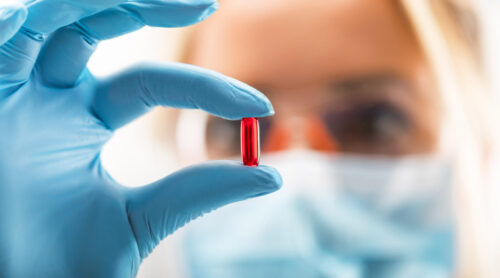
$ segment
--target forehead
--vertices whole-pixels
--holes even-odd
[[[251,83],[271,84],[275,86],[296,86],[308,83],[346,78],[352,75],[367,74],[374,72],[398,72],[411,70],[412,65],[419,57],[419,51],[403,12],[399,8],[396,1],[385,0],[231,0],[222,2],[220,10],[198,27],[196,35],[196,42],[189,62],[216,70]]]

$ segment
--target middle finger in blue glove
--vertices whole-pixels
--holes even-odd
[[[92,16],[83,19],[77,23],[61,29],[52,36],[45,45],[38,60],[37,69],[45,83],[55,87],[72,87],[84,69],[90,57],[95,50],[99,41],[116,37],[139,29],[146,25],[158,27],[176,27],[190,25],[203,20],[215,11],[218,7],[218,3],[213,0],[198,0],[189,2],[173,1],[154,1],[128,2],[117,7],[111,8]]]

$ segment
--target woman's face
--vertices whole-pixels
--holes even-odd
[[[323,151],[390,156],[427,153],[434,150],[438,141],[440,117],[438,98],[429,66],[401,7],[391,0],[272,0],[233,0],[221,2],[221,9],[197,28],[186,62],[215,70],[246,82],[260,90],[270,98],[276,111],[275,116],[261,120],[262,148],[263,152],[297,148],[305,148]],[[208,151],[211,159],[239,153],[239,123],[211,118],[207,130]]]

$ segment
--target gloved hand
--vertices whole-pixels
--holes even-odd
[[[174,173],[150,185],[132,189],[123,187],[112,179],[101,166],[99,155],[102,147],[110,138],[115,130],[158,105],[180,108],[199,108],[224,118],[261,117],[273,114],[272,106],[261,93],[242,83],[219,74],[191,66],[176,64],[139,66],[105,79],[96,79],[86,68],[86,63],[100,40],[114,37],[147,25],[170,27],[189,25],[204,19],[216,9],[217,3],[207,0],[159,0],[130,1],[108,0],[39,0],[29,5],[27,19],[20,29],[27,11],[21,6],[13,9],[19,12],[0,14],[0,39],[4,41],[15,33],[9,41],[0,47],[0,277],[134,277],[141,262],[163,238],[196,217],[224,205],[275,191],[281,186],[281,178],[275,170],[264,166],[246,167],[239,162],[219,161],[200,164]]]
[[[21,4],[16,2],[7,3],[0,5],[0,45],[4,44],[4,43],[14,35],[25,21],[27,16],[27,10],[25,6]]]

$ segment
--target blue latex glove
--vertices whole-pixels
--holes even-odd
[[[0,4],[0,45],[4,44],[4,43],[14,35],[25,21],[27,16],[27,10],[25,6],[16,2],[6,4]]]
[[[142,261],[163,238],[196,217],[227,204],[272,192],[281,186],[281,178],[275,170],[264,166],[246,167],[237,162],[227,161],[210,162],[187,168],[145,187],[130,189],[122,186],[110,178],[102,167],[99,158],[101,148],[110,138],[115,130],[158,105],[180,108],[200,108],[223,118],[261,117],[273,114],[272,106],[263,94],[242,83],[219,74],[191,66],[177,64],[140,66],[102,80],[97,79],[86,70],[86,63],[100,40],[117,36],[149,24],[155,26],[181,26],[195,23],[205,18],[216,9],[217,3],[210,1],[185,0],[125,2],[104,0],[70,1],[40,0],[28,6],[28,17],[22,28],[5,44],[0,47],[0,277],[134,277]],[[11,35],[2,30],[16,30],[23,20],[23,7],[18,17],[2,13],[0,33],[4,41]]]

